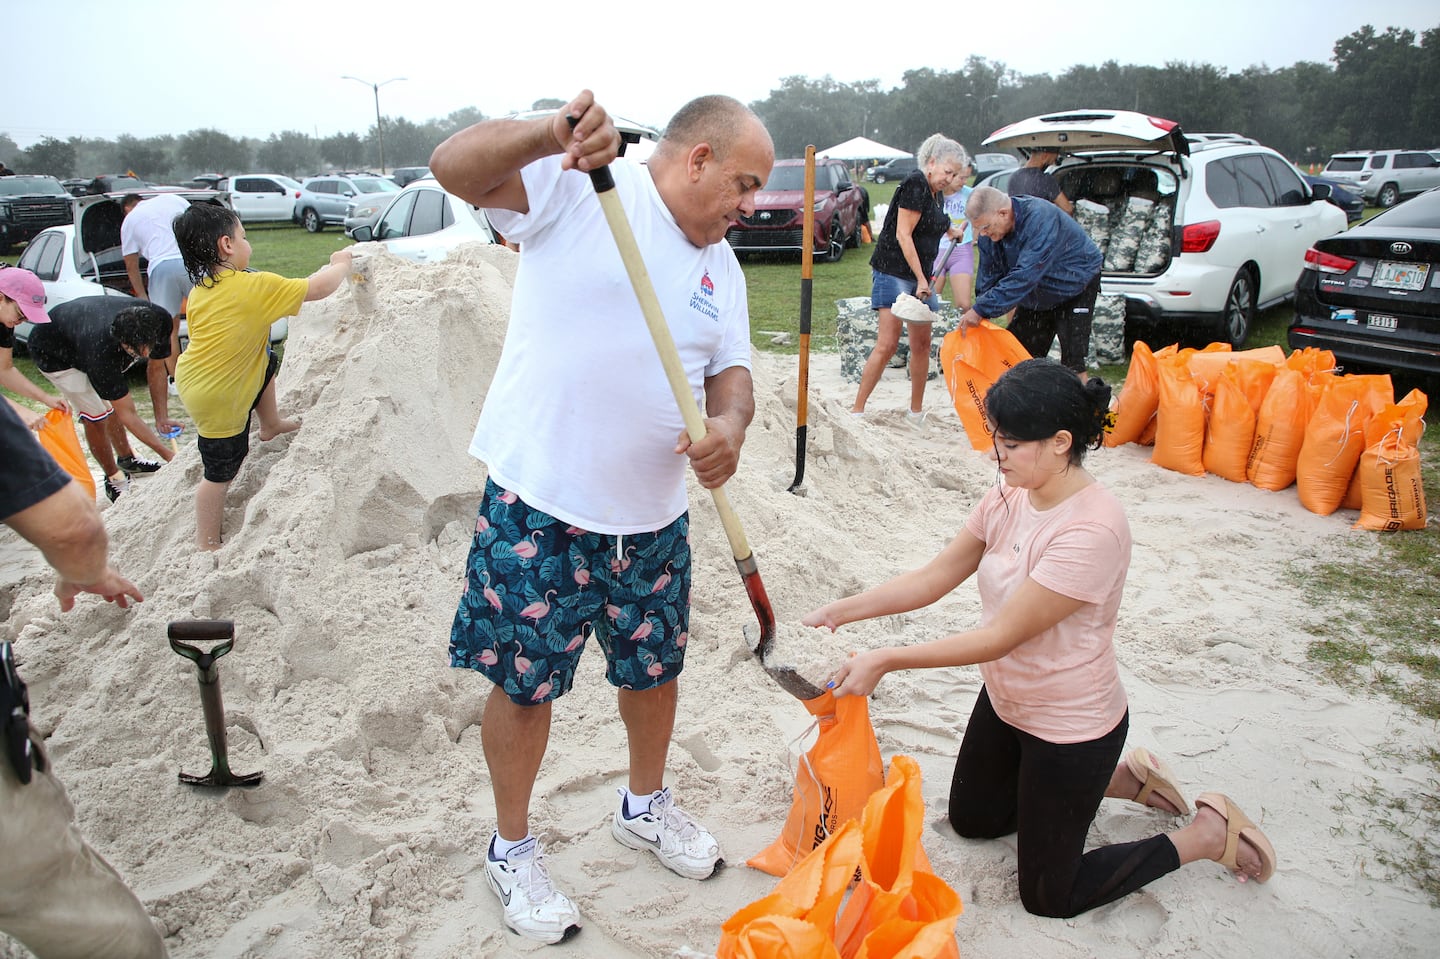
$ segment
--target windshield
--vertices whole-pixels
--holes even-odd
[[[399,188],[394,182],[387,179],[373,178],[353,178],[352,182],[357,190],[362,193],[398,192]]]
[[[281,175],[274,175],[273,178],[288,189],[293,190],[297,190],[302,189],[301,184],[296,180],[287,176]]]
[[[767,191],[800,191],[804,189],[804,166],[777,166],[773,168],[763,188]]]
[[[56,178],[45,176],[28,176],[18,175],[12,176],[0,177],[0,195],[17,195],[36,194],[69,195]]]

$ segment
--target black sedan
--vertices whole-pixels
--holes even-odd
[[[1435,188],[1390,209],[1345,232],[1320,240],[1305,254],[1304,267],[1296,286],[1296,312],[1287,334],[1291,349],[1311,346],[1331,350],[1342,367],[1352,371],[1363,368],[1440,377],[1440,188]]]

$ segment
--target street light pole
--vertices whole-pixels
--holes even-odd
[[[372,87],[374,98],[381,174],[385,175],[385,166],[383,132],[383,126],[378,97],[379,88],[389,83],[408,79],[404,77],[392,78],[379,83],[374,83],[354,76],[344,75],[341,79],[349,79]]]
[[[966,93],[964,98],[979,100],[976,107],[977,113],[977,123],[980,128],[980,136],[983,138],[985,134],[983,117],[985,108],[990,100],[998,100],[999,94],[997,93],[981,96],[970,93]]]

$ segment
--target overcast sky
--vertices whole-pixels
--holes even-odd
[[[883,90],[898,85],[906,69],[959,70],[973,53],[1023,73],[1060,73],[1073,64],[1207,62],[1235,71],[1260,63],[1274,69],[1302,60],[1328,62],[1336,40],[1366,24],[1422,30],[1440,25],[1436,0],[1185,0],[1179,2],[1035,0],[1023,3],[860,0],[683,3],[655,0],[581,4],[570,0],[350,0],[325,5],[276,0],[213,3],[173,0],[62,0],[1,0],[7,94],[0,109],[0,129],[24,148],[43,136],[146,137],[212,126],[239,138],[295,130],[319,136],[368,130],[375,118],[373,84],[404,76],[379,88],[381,113],[420,122],[472,105],[491,117],[529,107],[537,98],[568,98],[587,85],[612,112],[660,127],[691,96],[719,91],[748,102],[765,98],[785,75],[879,81]]]

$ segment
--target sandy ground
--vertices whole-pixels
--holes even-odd
[[[131,882],[162,925],[174,957],[490,957],[545,951],[504,932],[479,864],[493,820],[478,727],[486,681],[447,667],[445,649],[484,469],[464,452],[502,341],[514,259],[505,250],[471,248],[446,265],[421,267],[376,254],[366,280],[304,310],[293,326],[280,381],[281,409],[305,418],[299,433],[255,446],[231,493],[225,548],[213,556],[194,551],[192,497],[201,466],[193,446],[106,511],[116,564],[144,588],[148,601],[127,612],[90,601],[60,616],[40,562],[8,534],[0,538],[0,597],[42,729],[89,838]],[[1349,530],[1354,514],[1315,517],[1293,495],[1163,471],[1135,446],[1091,454],[1090,468],[1126,504],[1136,545],[1117,641],[1132,712],[1131,740],[1168,757],[1186,794],[1221,788],[1260,822],[1280,853],[1280,871],[1268,885],[1237,884],[1216,864],[1193,864],[1129,898],[1068,922],[1028,916],[1017,901],[1013,843],[956,840],[943,820],[953,756],[980,681],[974,668],[888,676],[870,705],[883,756],[912,755],[924,773],[927,855],[966,902],[956,938],[969,959],[1096,957],[1429,956],[1440,919],[1421,894],[1378,863],[1372,809],[1354,797],[1375,778],[1399,793],[1423,788],[1423,771],[1391,758],[1385,748],[1435,737],[1394,705],[1327,686],[1305,662],[1309,630],[1333,611],[1309,605],[1282,574],[1288,563],[1372,550],[1372,535]],[[603,959],[710,954],[724,918],[772,889],[774,878],[739,865],[777,836],[790,802],[794,755],[808,745],[809,715],[748,656],[741,628],[755,620],[707,493],[693,484],[694,616],[670,776],[681,802],[719,836],[732,866],[704,884],[680,880],[609,838],[607,823],[626,769],[623,735],[597,653],[557,710],[551,745],[536,791],[533,820],[557,877],[584,911],[584,933],[547,954]],[[803,497],[786,491],[795,472],[796,359],[756,356],[757,414],[731,494],[781,622],[924,560],[953,534],[996,473],[964,440],[940,380],[930,382],[925,429],[904,426],[905,373],[888,370],[864,420],[853,419],[835,354],[812,356],[808,443]],[[176,774],[209,767],[194,668],[166,648],[168,621],[215,617],[236,621],[236,650],[220,661],[233,769],[266,774],[255,790],[205,793],[178,784]],[[974,588],[963,587],[936,608],[815,638],[817,658],[896,638],[921,640],[976,620]],[[1092,830],[1096,843],[1145,837],[1177,820],[1108,800]]]

